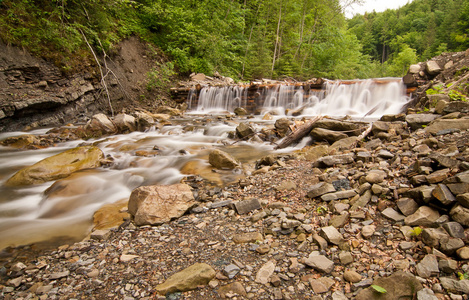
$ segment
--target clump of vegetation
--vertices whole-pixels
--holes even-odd
[[[155,67],[151,71],[147,73],[148,82],[147,83],[147,90],[151,91],[152,89],[156,88],[163,89],[167,88],[171,82],[171,78],[177,73],[174,70],[174,64],[171,62],[167,62],[165,63],[157,63]]]

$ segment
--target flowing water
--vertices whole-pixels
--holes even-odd
[[[245,105],[246,89],[242,87],[208,88],[202,91],[197,106],[192,108],[194,114],[187,119],[173,120],[173,125],[144,132],[135,132],[124,135],[117,135],[85,142],[95,144],[109,157],[114,158],[111,166],[76,173],[52,186],[53,182],[25,187],[5,187],[3,183],[18,170],[53,155],[78,146],[85,141],[68,142],[50,148],[38,150],[18,150],[0,146],[0,249],[47,240],[69,237],[77,239],[83,238],[91,229],[93,213],[103,205],[128,198],[134,188],[143,185],[176,183],[194,171],[216,183],[221,184],[238,179],[240,174],[236,172],[212,172],[208,160],[208,150],[218,147],[230,153],[244,163],[253,161],[274,151],[272,145],[264,143],[238,142],[230,146],[234,141],[227,139],[228,133],[235,130],[238,122],[215,116],[198,116],[197,114],[215,111],[231,111],[236,107]],[[360,118],[366,115],[376,118],[384,114],[398,113],[407,100],[404,89],[399,82],[392,81],[387,84],[376,85],[372,80],[353,85],[328,83],[326,91],[311,91],[306,95],[302,87],[288,86],[279,86],[272,89],[258,92],[263,97],[262,112],[276,112],[278,118],[288,114],[288,110],[302,108],[304,116],[315,115],[350,116]],[[262,121],[262,115],[250,120],[258,130],[267,123],[272,125],[274,121]],[[24,132],[0,133],[0,139],[23,134]],[[37,130],[27,134],[44,134],[47,130]],[[305,146],[306,141],[296,147]]]

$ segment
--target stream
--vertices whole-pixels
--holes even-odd
[[[324,92],[305,95],[298,87],[281,87],[263,93],[265,99],[261,114],[250,118],[238,118],[230,113],[239,102],[239,94],[244,91],[211,90],[202,92],[197,107],[193,107],[181,118],[171,119],[171,125],[145,132],[134,132],[129,134],[115,135],[87,141],[80,140],[63,143],[47,149],[31,150],[19,150],[0,146],[0,249],[44,241],[54,241],[63,245],[67,240],[76,241],[86,236],[92,228],[93,213],[105,204],[128,199],[133,189],[142,185],[178,183],[189,174],[197,174],[219,185],[235,181],[243,176],[242,171],[227,171],[213,172],[208,162],[208,152],[216,147],[226,151],[245,164],[253,162],[262,157],[274,152],[275,145],[258,141],[237,141],[228,138],[229,133],[234,131],[239,122],[250,122],[256,131],[274,124],[276,119],[286,117],[299,119],[317,115],[342,116],[348,115],[357,120],[373,121],[385,114],[397,114],[409,98],[405,94],[405,89],[401,83],[393,81],[388,84],[378,86],[369,80],[357,85],[329,84]],[[48,190],[54,182],[24,187],[5,187],[4,182],[21,168],[31,165],[45,158],[75,147],[84,143],[96,145],[113,161],[109,166],[78,172],[61,181],[61,186]],[[296,117],[288,116],[288,108],[292,109],[303,108],[301,115]],[[288,152],[304,147],[310,140],[309,136],[299,145],[281,151]],[[26,133],[22,132],[0,133],[0,140]],[[46,134],[48,128],[26,132],[35,135]],[[293,100],[283,97],[282,89],[294,96]],[[272,114],[272,119],[263,121],[263,115],[268,112]],[[231,99],[224,94],[229,92],[236,97]]]

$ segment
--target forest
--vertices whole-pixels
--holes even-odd
[[[438,55],[442,52],[465,51],[469,46],[469,0],[414,0],[399,9],[368,13],[347,19],[344,12],[348,6],[361,0],[107,0],[0,0],[0,37],[4,43],[25,48],[32,53],[52,61],[66,73],[82,69],[93,62],[92,53],[112,55],[113,50],[120,40],[135,34],[154,46],[154,51],[164,56],[164,61],[155,62],[162,75],[169,76],[176,73],[185,76],[196,71],[211,75],[215,72],[244,81],[263,78],[304,80],[314,77],[349,79],[404,75],[409,65]]]

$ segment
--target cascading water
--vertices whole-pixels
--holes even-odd
[[[256,110],[250,112],[264,114],[268,112],[273,112],[277,115],[288,115],[292,114],[306,116],[326,115],[333,116],[350,116],[356,118],[362,118],[366,116],[372,118],[378,118],[385,114],[398,114],[409,99],[406,95],[405,87],[401,80],[396,78],[389,78],[385,79],[374,79],[350,81],[326,81],[323,90],[306,89],[300,84],[281,84],[262,86],[258,87],[254,92],[249,88],[240,86],[218,87],[206,87],[202,88],[198,97],[198,105],[192,111],[204,113],[227,111],[231,112],[237,107],[246,107],[249,98],[254,103]],[[193,103],[195,96],[191,91],[189,104]],[[253,108],[252,102],[248,108]]]
[[[232,111],[238,107],[242,107],[246,106],[247,102],[246,101],[247,97],[246,93],[248,91],[242,86],[226,86],[224,87],[204,87],[200,92],[197,108],[196,110],[200,112],[227,111]]]

